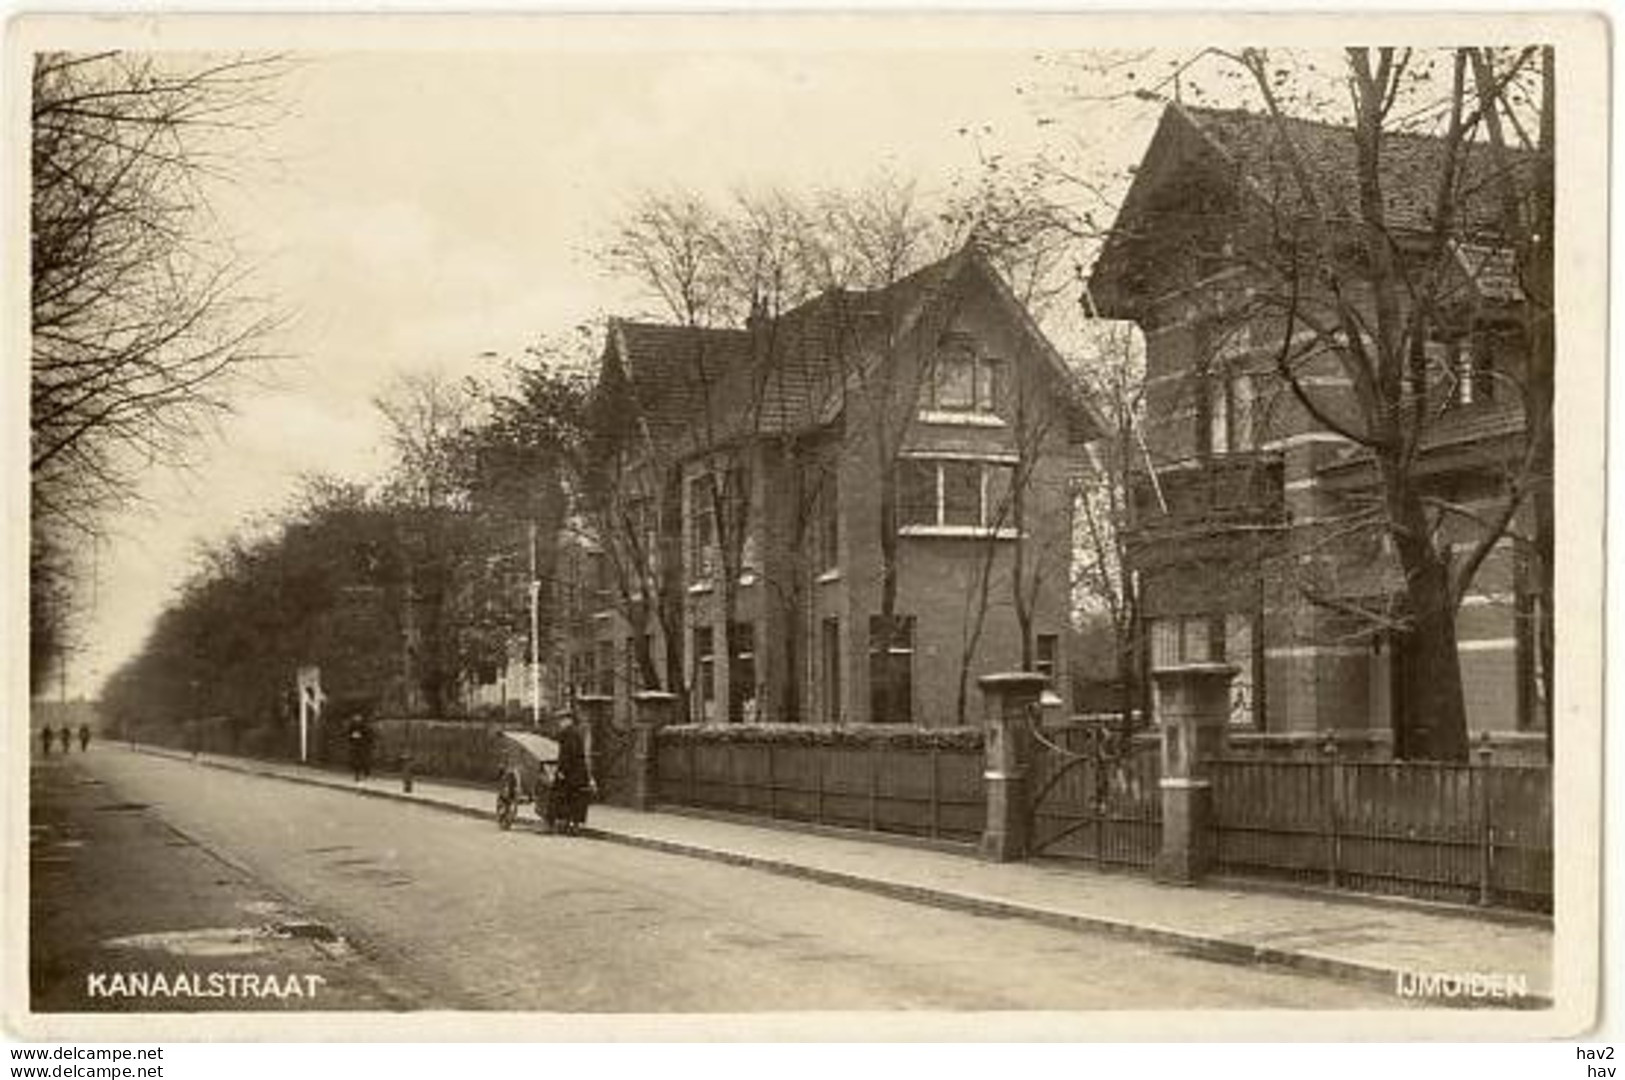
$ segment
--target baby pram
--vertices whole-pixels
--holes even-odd
[[[539,817],[549,820],[549,801],[556,776],[558,757],[557,741],[532,732],[504,731],[501,735],[502,764],[499,776],[497,798],[497,822],[503,830],[511,829],[521,802],[530,801]]]

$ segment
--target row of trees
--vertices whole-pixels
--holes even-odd
[[[168,723],[221,715],[243,728],[279,727],[294,715],[294,674],[300,666],[318,665],[331,705],[443,716],[463,712],[465,688],[507,664],[512,643],[527,634],[532,559],[550,569],[566,506],[557,456],[528,425],[516,428],[486,390],[424,375],[398,379],[376,402],[395,448],[395,467],[371,486],[330,477],[309,477],[291,508],[202,551],[197,569],[161,617],[140,653],[114,674],[103,691],[104,712],[127,723]],[[562,375],[545,377],[554,395],[555,421],[573,423],[585,398],[583,379]]]
[[[130,716],[232,715],[249,723],[287,713],[292,671],[303,663],[321,663],[329,693],[370,696],[386,707],[444,715],[460,711],[462,689],[507,662],[511,645],[528,637],[528,580],[541,583],[540,640],[546,652],[568,628],[571,612],[558,602],[580,585],[565,549],[590,546],[606,561],[615,605],[628,616],[641,685],[689,693],[695,672],[684,655],[682,496],[665,466],[679,447],[657,437],[631,386],[596,385],[589,352],[602,338],[585,331],[514,362],[503,386],[455,384],[434,377],[404,377],[377,402],[397,452],[395,469],[369,489],[337,480],[313,481],[293,511],[206,552],[201,566],[144,649],[108,686],[109,707]],[[756,439],[771,426],[790,433],[780,452],[796,488],[783,547],[795,565],[761,579],[791,629],[784,659],[793,668],[816,628],[803,625],[816,522],[834,468],[814,414],[785,416],[785,408],[823,409],[823,390],[839,394],[851,424],[869,435],[853,452],[876,455],[878,528],[856,540],[881,547],[883,616],[895,613],[898,572],[898,459],[937,354],[930,328],[908,338],[900,330],[909,313],[922,310],[946,327],[957,299],[891,289],[911,273],[965,245],[977,218],[968,200],[940,218],[926,213],[908,184],[882,181],[860,191],[750,197],[715,206],[682,196],[646,196],[623,219],[605,260],[671,306],[660,314],[693,348],[677,350],[692,392],[681,450],[707,460],[716,479],[694,511],[710,519],[725,622],[732,623],[759,521],[751,486]],[[1063,589],[1064,553],[1030,551],[1025,515],[1059,417],[1041,409],[1033,380],[1016,377],[1006,391],[1020,457],[992,512],[992,529],[1020,539],[987,544],[963,613],[958,709],[967,714],[969,677],[994,599],[1016,613],[1026,666],[1034,664],[1032,623],[1042,589]],[[722,388],[712,329],[735,320],[752,326],[749,376]],[[805,376],[809,333],[828,351],[818,394],[785,395],[784,382]],[[793,721],[802,713],[798,680],[790,679],[783,700],[760,703],[766,714]],[[787,331],[780,315],[817,298],[815,317]],[[960,289],[944,272],[929,288]],[[1027,371],[1033,358],[1021,356],[1010,367]]]
[[[30,672],[37,691],[70,648],[87,550],[103,532],[109,512],[129,504],[142,469],[185,464],[216,416],[227,408],[232,383],[267,359],[266,339],[277,319],[251,292],[243,266],[208,211],[210,186],[226,177],[253,133],[276,114],[275,84],[288,65],[275,56],[217,56],[191,62],[160,54],[52,52],[35,56],[31,81],[31,435]]]

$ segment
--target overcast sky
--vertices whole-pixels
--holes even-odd
[[[293,318],[274,346],[286,355],[266,384],[245,388],[194,472],[149,474],[145,509],[117,520],[96,561],[85,652],[69,666],[69,690],[92,690],[141,644],[154,618],[190,569],[197,544],[220,539],[250,517],[285,505],[301,472],[322,470],[359,478],[376,475],[387,459],[370,399],[397,372],[434,367],[457,374],[482,370],[481,354],[513,355],[543,334],[563,332],[593,316],[649,309],[626,285],[606,278],[589,255],[622,206],[641,189],[675,185],[721,196],[740,186],[858,185],[881,171],[915,179],[928,197],[977,167],[977,143],[960,129],[981,130],[980,145],[1025,154],[1044,135],[1019,88],[1044,77],[1031,49],[665,52],[640,50],[306,54],[286,83],[287,114],[262,134],[236,185],[218,197],[218,214],[257,269],[256,287]],[[1142,150],[1148,128],[1119,142],[1126,161]]]

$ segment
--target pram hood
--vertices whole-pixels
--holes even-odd
[[[539,763],[555,763],[558,759],[558,743],[552,739],[533,732],[523,731],[502,731],[501,737]]]

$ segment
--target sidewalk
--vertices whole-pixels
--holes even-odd
[[[1230,962],[1278,964],[1393,991],[1399,976],[1484,972],[1525,977],[1529,999],[1485,998],[1476,1003],[1543,1007],[1550,1004],[1553,930],[1537,921],[1485,918],[1471,912],[1418,904],[1384,903],[1213,886],[1190,888],[1160,885],[1144,877],[1045,862],[994,865],[964,854],[857,834],[843,835],[678,812],[642,812],[600,804],[592,809],[590,832],[604,840],[731,863],[953,909],[1124,936]],[[479,817],[494,818],[494,795],[488,790],[436,781],[416,781],[413,794],[404,794],[396,776],[354,784],[347,776],[310,767],[200,754],[202,764],[442,808]],[[155,748],[141,749],[186,760],[188,755]],[[524,811],[519,822],[540,828]],[[1474,999],[1459,997],[1448,1003],[1472,1004]]]

